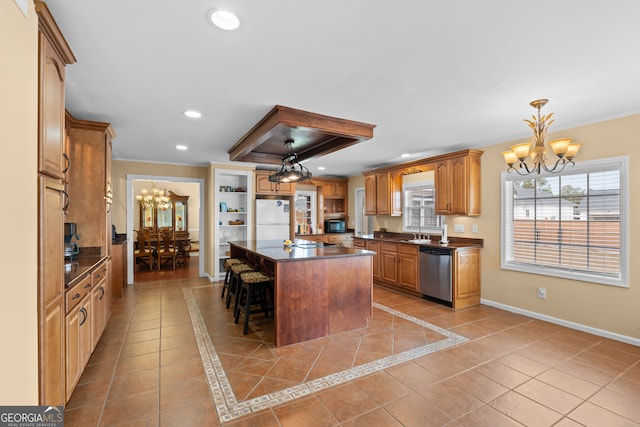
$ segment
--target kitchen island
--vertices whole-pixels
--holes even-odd
[[[366,250],[333,246],[327,246],[313,242],[296,239],[291,247],[284,246],[281,240],[238,241],[230,242],[230,256],[234,258],[245,258],[273,272],[274,278],[274,297],[275,345],[279,347],[356,329],[366,327],[369,319],[372,315],[372,288],[373,284],[372,269],[374,252]]]

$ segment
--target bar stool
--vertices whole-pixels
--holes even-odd
[[[263,312],[265,317],[269,317],[269,311],[273,308],[269,306],[267,298],[267,291],[270,291],[272,301],[273,299],[273,277],[267,275],[259,271],[248,271],[240,273],[240,289],[236,301],[234,312],[234,321],[237,325],[241,312],[244,316],[244,322],[243,335],[248,334],[249,315]],[[251,309],[252,305],[260,304],[260,308]]]
[[[224,262],[225,273],[225,277],[221,294],[221,298],[224,298],[225,293],[228,289],[230,284],[231,266],[237,264],[246,263],[246,260],[243,260],[235,258],[227,258]]]
[[[227,308],[229,308],[231,301],[232,296],[235,297],[234,304],[234,310],[237,303],[237,301],[240,288],[240,281],[241,283],[240,274],[244,272],[254,271],[255,268],[251,265],[247,263],[240,263],[238,264],[234,264],[230,266],[231,274],[230,272],[229,284],[225,303]]]

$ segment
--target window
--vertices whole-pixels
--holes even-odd
[[[356,216],[355,236],[373,235],[374,223],[373,216],[369,216],[365,215],[365,192],[364,188],[356,188],[355,191],[355,213],[356,211],[355,218]]]
[[[502,268],[507,269],[619,286],[628,286],[627,203],[627,173],[628,157],[579,163],[560,174],[544,174],[526,177],[503,172],[502,177],[502,226]]]
[[[443,221],[442,217],[435,214],[435,190],[433,180],[428,180],[403,183],[403,231],[408,232],[420,232],[425,234],[434,233],[441,233]]]

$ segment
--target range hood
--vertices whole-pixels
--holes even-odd
[[[374,125],[312,113],[283,106],[277,105],[263,118],[228,151],[230,161],[236,161],[280,165],[283,159],[288,153],[288,147],[284,144],[289,138],[294,140],[293,148],[299,161],[307,160],[333,152],[372,138]]]

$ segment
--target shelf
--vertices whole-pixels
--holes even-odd
[[[223,227],[245,227],[247,224],[236,225],[222,224],[218,226]]]
[[[218,212],[221,214],[246,214],[246,212],[230,211],[226,211],[228,212]]]

